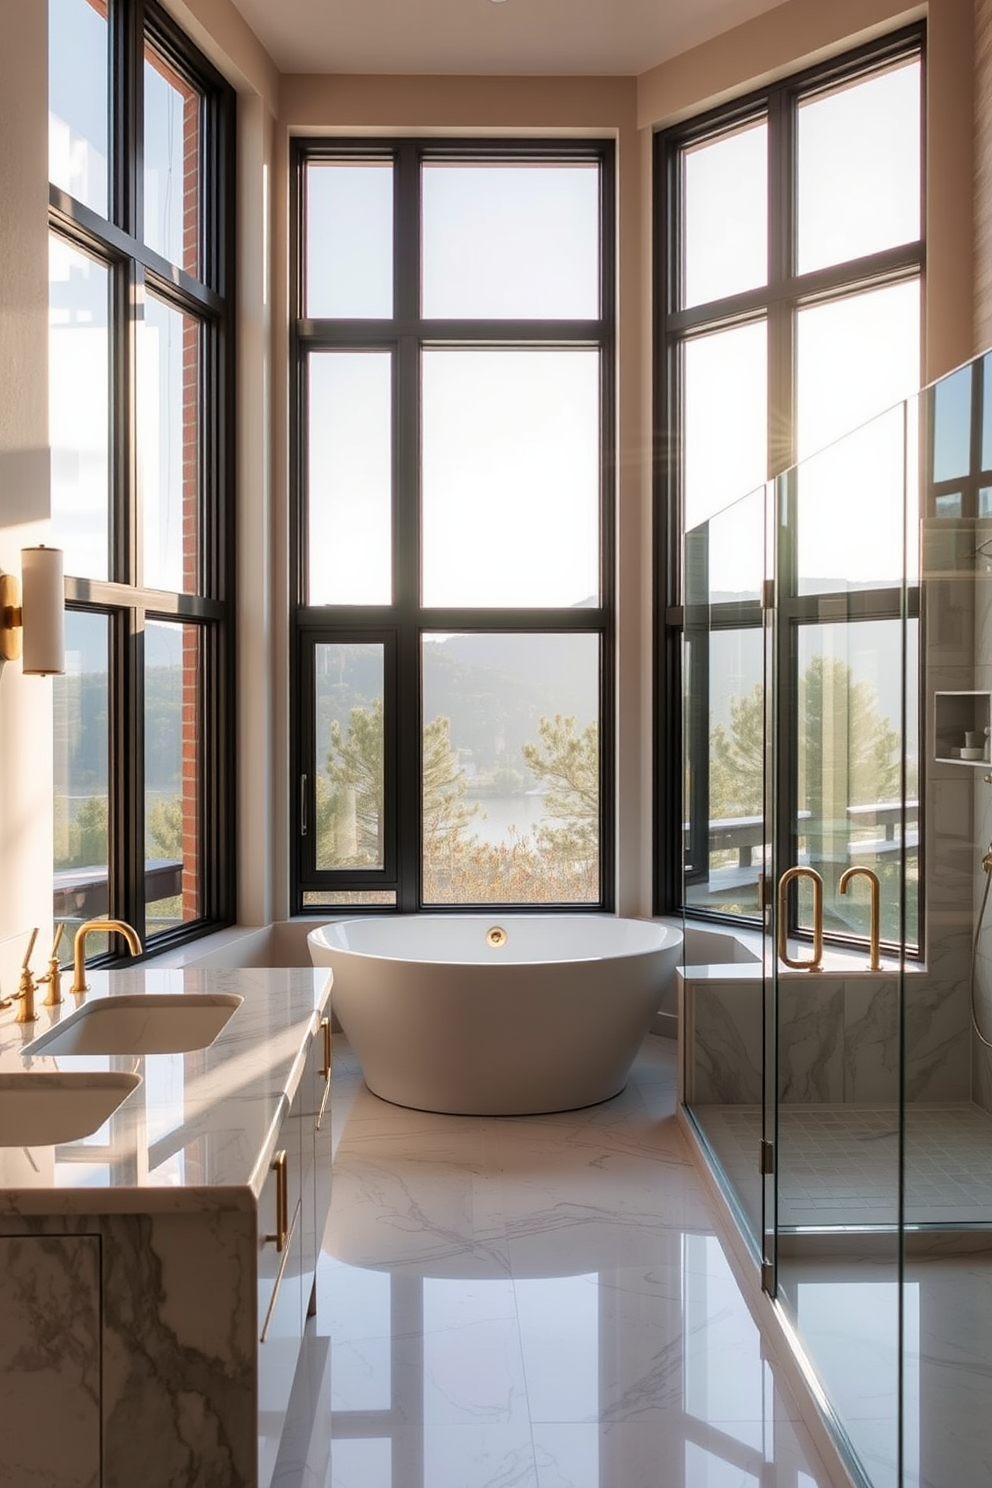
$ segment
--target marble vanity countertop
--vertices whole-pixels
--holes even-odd
[[[77,1011],[76,1001],[66,990],[63,1004],[50,1009],[39,1004],[37,1021],[27,1026],[15,1023],[16,1008],[0,1013],[0,1071],[125,1071],[139,1074],[140,1082],[99,1131],[77,1141],[52,1146],[0,1148],[0,1215],[167,1212],[253,1206],[265,1181],[281,1125],[301,1079],[310,1041],[329,1002],[331,978],[326,969],[158,969],[150,965],[117,971],[92,971],[85,1005],[102,998],[139,994],[236,994],[244,999],[211,1045],[187,1054],[25,1056],[28,1045]]]

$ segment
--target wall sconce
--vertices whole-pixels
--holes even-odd
[[[0,574],[0,661],[10,661],[22,657],[22,669],[25,675],[61,674],[65,672],[63,623],[64,617],[63,550],[41,546],[21,549],[22,577],[20,581],[14,574]]]

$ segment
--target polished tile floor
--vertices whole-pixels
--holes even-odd
[[[318,1279],[319,1309],[308,1334],[277,1472],[278,1488],[827,1488],[829,1480],[736,1283],[705,1191],[675,1122],[675,1046],[649,1036],[625,1091],[612,1102],[579,1112],[532,1118],[459,1118],[406,1111],[370,1095],[342,1041],[337,1046],[334,1070],[335,1165],[332,1207]]]
[[[781,1105],[778,1134],[778,1215],[781,1226],[895,1225],[899,1206],[899,1111],[894,1105]],[[975,1104],[907,1106],[905,1128],[905,1217],[907,1224],[952,1226],[992,1224],[992,1116]],[[694,1108],[695,1119],[745,1209],[754,1231],[760,1230],[760,1192],[756,1156],[762,1131],[761,1107],[714,1105]]]

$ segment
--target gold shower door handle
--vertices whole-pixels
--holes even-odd
[[[823,944],[823,887],[821,875],[811,868],[798,866],[786,870],[780,877],[778,888],[778,954],[781,961],[791,969],[820,972],[822,968]],[[788,889],[792,882],[804,877],[810,879],[813,885],[813,956],[808,960],[791,958],[788,953],[788,915],[787,911]]]

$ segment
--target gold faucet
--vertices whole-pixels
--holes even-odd
[[[36,1021],[37,1017],[35,1002],[36,985],[29,964],[39,929],[35,927],[32,931],[21,969],[18,993],[0,1001],[0,1009],[9,1008],[15,1001],[22,1004],[17,1013],[15,1023],[26,1024]]]
[[[785,871],[780,878],[778,889],[778,955],[785,965],[793,969],[820,972],[822,968],[823,942],[823,889],[822,878],[816,870],[807,867],[797,866]],[[788,925],[787,894],[791,881],[804,877],[809,878],[813,885],[813,957],[809,960],[794,959],[789,956],[787,943]]]
[[[133,956],[139,956],[142,952],[141,941],[136,931],[129,925],[121,920],[105,918],[96,918],[82,924],[76,931],[73,948],[74,976],[71,990],[74,995],[80,996],[89,990],[85,975],[85,942],[88,935],[95,932],[114,932],[124,937]]]
[[[876,872],[866,866],[855,866],[846,870],[839,879],[838,886],[840,894],[846,894],[848,884],[856,875],[863,875],[869,880],[870,890],[870,956],[869,971],[879,971],[883,969],[880,954],[880,882]]]

